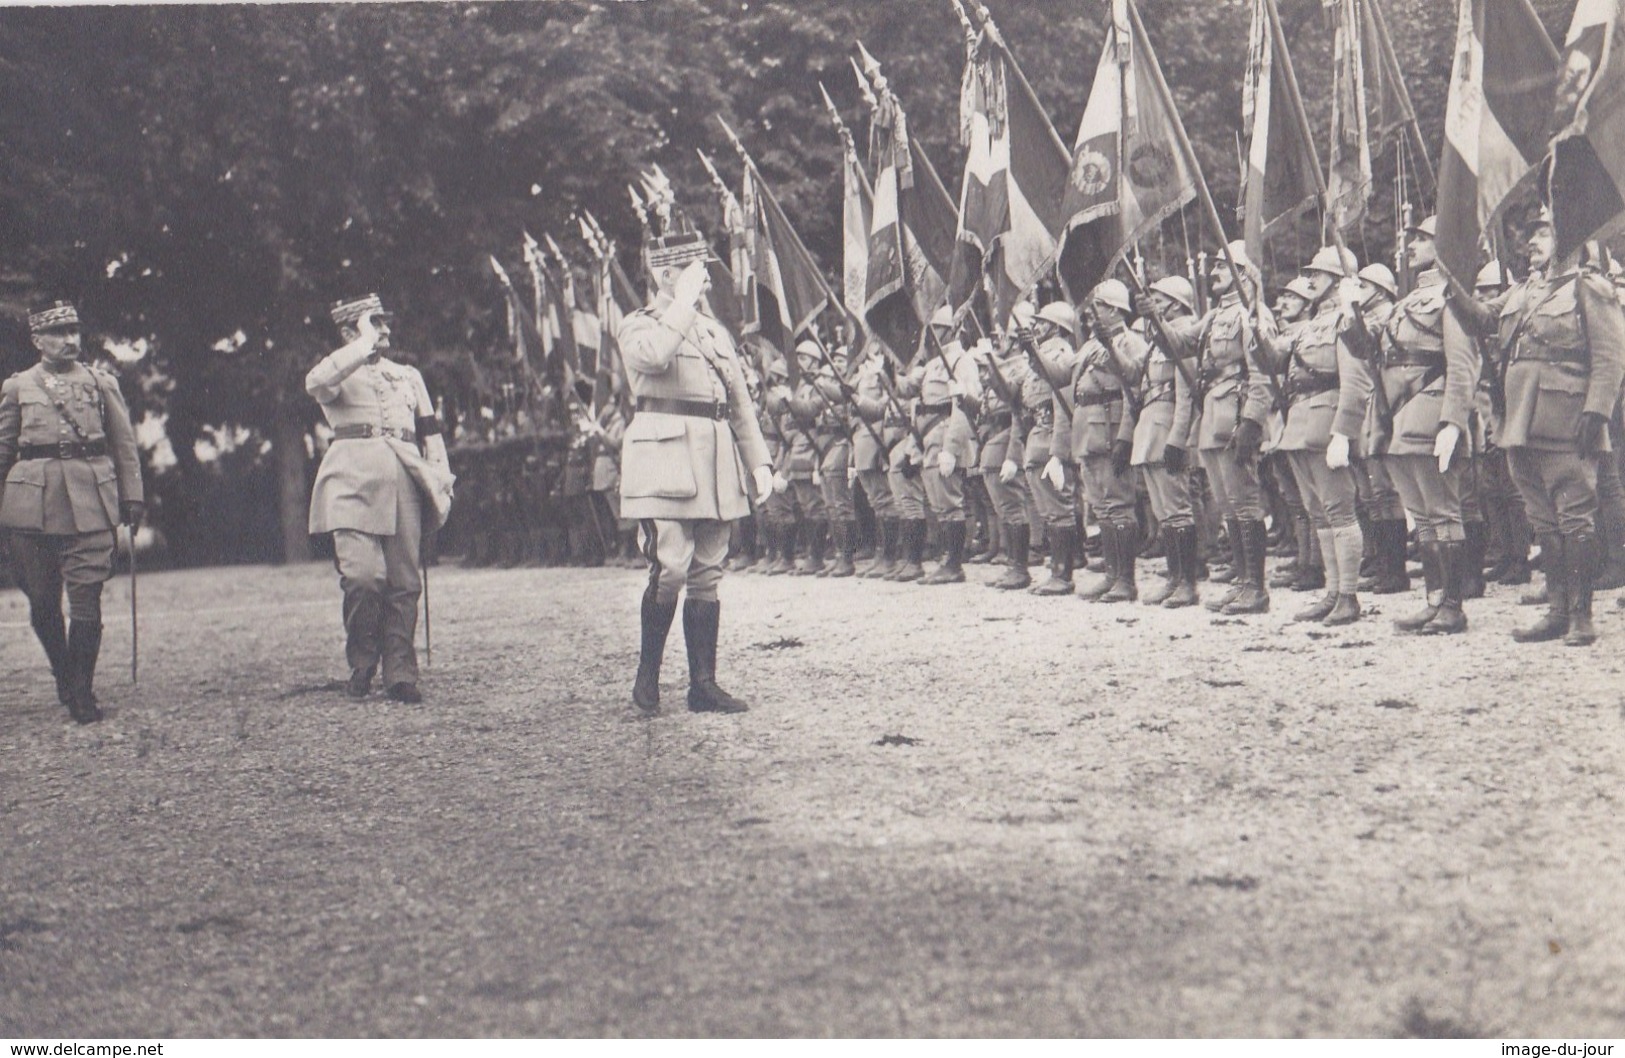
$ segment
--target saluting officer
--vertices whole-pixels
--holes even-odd
[[[1137,384],[1149,351],[1144,340],[1125,326],[1132,309],[1128,289],[1120,280],[1108,279],[1099,284],[1091,295],[1091,310],[1095,323],[1093,336],[1085,342],[1068,391],[1073,405],[1072,452],[1080,467],[1084,495],[1101,527],[1105,571],[1102,580],[1078,593],[1083,600],[1113,603],[1138,599],[1135,567],[1140,543],[1131,463],[1135,417],[1127,407],[1127,395]]]
[[[391,346],[390,318],[375,293],[334,304],[330,314],[346,343],[315,365],[306,375],[306,391],[317,400],[334,435],[314,482],[309,518],[310,534],[333,533],[335,561],[341,580],[347,659],[351,672],[346,691],[353,699],[366,697],[380,665],[387,695],[396,702],[421,702],[414,634],[422,585],[420,550],[426,519],[431,531],[443,525],[450,510],[454,481],[433,403],[418,369],[383,356]]]
[[[1588,646],[1597,638],[1592,622],[1592,590],[1602,557],[1595,522],[1597,506],[1597,453],[1611,451],[1607,425],[1625,377],[1625,315],[1608,278],[1579,269],[1577,252],[1555,262],[1555,234],[1549,213],[1543,212],[1530,228],[1527,243],[1531,276],[1488,305],[1493,317],[1506,403],[1499,441],[1541,547],[1549,599],[1547,613],[1532,626],[1513,631],[1519,642],[1538,642],[1562,637],[1567,645]]]
[[[28,316],[33,343],[41,356],[40,363],[7,379],[0,389],[0,529],[10,530],[15,574],[29,600],[31,623],[50,661],[60,700],[74,720],[85,725],[103,719],[92,688],[102,636],[101,587],[111,577],[117,525],[140,526],[144,495],[138,450],[128,412],[116,380],[108,373],[81,363],[80,320],[72,303],[57,302]],[[63,628],[62,597],[66,587],[69,627]]]
[[[1032,324],[1036,345],[1029,348],[1030,363],[1019,395],[1022,406],[1033,410],[1031,425],[1021,445],[1028,486],[1037,515],[1042,519],[1049,550],[1050,578],[1032,589],[1034,595],[1070,595],[1074,589],[1073,576],[1077,544],[1077,494],[1078,468],[1071,449],[1073,403],[1067,391],[1081,359],[1077,342],[1079,322],[1075,308],[1062,300],[1043,305]]]
[[[1199,324],[1191,314],[1195,294],[1189,281],[1181,276],[1165,276],[1152,284],[1145,307],[1155,314],[1159,327],[1146,315],[1134,329],[1150,349],[1141,381],[1140,413],[1136,421],[1131,465],[1138,468],[1145,482],[1152,510],[1167,540],[1167,576],[1163,587],[1147,592],[1144,603],[1177,609],[1200,602],[1196,585],[1198,570],[1198,541],[1188,473],[1198,397],[1185,372],[1194,377],[1199,365],[1175,363],[1193,351]]]
[[[929,325],[928,346],[933,344],[940,354],[928,350],[919,354],[926,359],[910,373],[918,387],[914,426],[924,443],[921,476],[929,509],[935,516],[945,538],[945,557],[937,569],[919,580],[928,585],[963,582],[966,533],[964,490],[967,471],[976,465],[974,419],[980,408],[981,388],[976,362],[953,335],[953,312],[945,305],[935,311]]]
[[[1018,590],[1032,585],[1027,563],[1031,552],[1031,527],[1027,511],[1033,500],[1024,470],[1023,433],[1023,382],[1029,372],[1024,355],[1016,342],[1005,343],[1001,354],[985,342],[978,344],[975,354],[982,373],[984,404],[978,427],[981,472],[1003,537],[1002,548],[1009,568],[989,586],[1005,590]],[[1012,313],[1012,317],[1024,317],[1032,312],[1031,304],[1023,302]]]
[[[857,483],[863,491],[877,522],[878,536],[875,559],[858,573],[866,578],[888,578],[899,566],[902,551],[899,504],[894,497],[888,471],[891,450],[906,435],[906,421],[896,414],[890,414],[891,404],[887,397],[885,373],[888,369],[885,353],[877,339],[866,343],[869,354],[858,367],[852,401],[859,423],[852,435],[852,464]]]
[[[680,593],[684,593],[683,624],[690,676],[687,704],[692,711],[741,712],[748,706],[719,688],[715,681],[720,609],[717,592],[729,543],[729,522],[748,515],[747,467],[758,496],[767,496],[774,486],[772,466],[733,342],[721,324],[702,311],[701,298],[709,284],[706,263],[710,250],[702,234],[695,232],[657,236],[646,245],[646,263],[658,289],[652,304],[625,317],[618,336],[635,402],[635,414],[625,433],[622,451],[622,515],[640,520],[651,570],[641,609],[641,651],[633,702],[646,713],[658,712],[660,664]]]

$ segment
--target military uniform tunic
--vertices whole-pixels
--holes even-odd
[[[1037,350],[1037,362],[1029,362],[1021,384],[1020,397],[1022,405],[1031,410],[1031,422],[1021,445],[1028,487],[1037,514],[1047,528],[1071,529],[1076,523],[1078,469],[1070,449],[1073,415],[1056,392],[1064,393],[1081,359],[1079,351],[1067,337],[1057,335],[1043,342]],[[1043,473],[1052,456],[1062,463],[1063,483],[1059,488]]]
[[[1085,499],[1100,521],[1134,529],[1137,525],[1132,471],[1119,474],[1112,466],[1111,454],[1114,442],[1132,443],[1136,418],[1127,412],[1126,389],[1137,384],[1148,352],[1144,339],[1131,331],[1125,330],[1110,340],[1110,349],[1100,338],[1092,338],[1084,345],[1069,388],[1074,409],[1071,435],[1073,457],[1080,465]]]

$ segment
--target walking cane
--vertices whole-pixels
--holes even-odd
[[[135,544],[135,526],[128,526],[130,586],[130,599],[132,622],[131,683],[138,683],[139,625],[138,621],[137,570],[137,560]]]
[[[425,666],[432,666],[432,628],[430,604],[429,579],[429,565],[425,558],[421,558],[421,571],[423,592],[424,614],[425,648]]]

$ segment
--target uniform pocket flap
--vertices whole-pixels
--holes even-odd
[[[23,460],[14,464],[6,478],[6,485],[23,485],[43,488],[45,483],[45,460]]]
[[[1587,393],[1589,384],[1589,377],[1579,365],[1556,364],[1543,371],[1538,381],[1538,388],[1542,391],[1554,392],[1575,395],[1583,395]]]
[[[628,427],[624,439],[626,443],[668,441],[684,438],[686,434],[686,425],[680,418],[664,416],[641,415],[636,417]]]

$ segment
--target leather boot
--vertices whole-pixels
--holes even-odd
[[[47,656],[56,684],[59,705],[68,706],[71,701],[71,686],[68,645],[62,612],[59,607],[51,612],[39,612],[31,610],[30,619],[34,630]]]
[[[1006,548],[1009,564],[1004,574],[992,583],[993,587],[1003,590],[1016,590],[1028,588],[1032,584],[1027,562],[1030,552],[1031,526],[1024,523],[1004,526],[1007,539]]]
[[[825,560],[829,529],[829,522],[823,518],[807,524],[807,557],[803,564],[791,571],[794,575],[817,575],[825,569]]]
[[[884,579],[899,582],[908,582],[920,580],[925,574],[922,567],[926,533],[926,523],[924,519],[911,519],[903,521],[901,529],[904,549],[904,562]]]
[[[997,560],[1001,552],[999,525],[995,522],[985,522],[978,520],[976,533],[968,542],[964,562],[971,564],[989,564]]]
[[[71,620],[67,634],[66,653],[69,678],[69,700],[67,706],[71,718],[81,724],[95,723],[104,718],[98,706],[93,690],[94,674],[102,638],[102,624]]]
[[[741,713],[749,707],[720,688],[715,679],[720,617],[720,602],[687,598],[683,605],[684,636],[688,657],[690,679],[687,702],[688,710],[698,712]]]
[[[757,560],[758,531],[759,529],[757,517],[753,516],[739,522],[739,547],[726,567],[729,572],[742,572],[750,568]]]
[[[1441,577],[1439,603],[1434,615],[1419,631],[1424,635],[1457,634],[1467,631],[1467,619],[1463,611],[1464,587],[1473,559],[1466,544],[1461,541],[1439,541],[1434,544],[1435,558]]]
[[[1079,590],[1078,594],[1083,600],[1093,602],[1098,601],[1116,584],[1118,567],[1120,560],[1120,551],[1117,538],[1118,532],[1116,525],[1109,522],[1101,522],[1100,529],[1103,569],[1099,579]]]
[[[769,576],[791,574],[795,571],[797,542],[804,528],[804,523],[793,522],[778,526],[779,556],[764,572]]]
[[[1357,505],[1356,518],[1362,534],[1363,546],[1360,573],[1361,580],[1358,591],[1369,591],[1368,582],[1374,582],[1378,572],[1379,553],[1376,544],[1377,532],[1375,527],[1377,523],[1366,512],[1361,506]]]
[[[1135,523],[1127,522],[1116,525],[1114,534],[1118,548],[1118,562],[1115,580],[1111,587],[1098,601],[1104,603],[1129,602],[1137,599],[1136,564],[1139,551],[1138,528]]]
[[[659,679],[666,640],[677,609],[677,600],[663,603],[658,601],[652,584],[644,593],[640,610],[641,624],[640,658],[633,693],[634,703],[644,713],[654,715],[659,709]]]
[[[1542,534],[1540,539],[1547,600],[1547,611],[1535,624],[1513,630],[1512,637],[1519,642],[1545,642],[1563,637],[1569,630],[1569,603],[1564,551],[1565,543],[1564,536],[1557,534]]]
[[[963,559],[966,545],[967,525],[964,521],[941,522],[944,539],[945,555],[938,568],[928,575],[922,577],[920,583],[926,585],[935,585],[964,582]]]
[[[1361,590],[1367,590],[1375,594],[1397,594],[1409,591],[1411,586],[1405,556],[1408,533],[1405,520],[1401,519],[1380,519],[1373,522],[1370,538],[1377,551],[1372,558],[1372,576],[1361,584]]]
[[[1222,571],[1211,571],[1208,579],[1210,583],[1235,585],[1242,581],[1246,564],[1246,560],[1242,548],[1240,524],[1237,518],[1226,518],[1225,523],[1231,561],[1229,567]],[[1209,602],[1208,609],[1222,609],[1222,606],[1216,608]]]
[[[1597,635],[1592,622],[1592,609],[1594,585],[1603,563],[1602,539],[1592,532],[1582,531],[1564,536],[1565,572],[1569,605],[1569,626],[1563,642],[1568,646],[1589,646],[1596,641]]]
[[[899,540],[899,521],[895,518],[884,518],[879,521],[879,533],[880,537],[875,560],[859,574],[864,578],[879,579],[884,578],[897,568]]]
[[[1488,526],[1484,521],[1464,523],[1465,541],[1460,550],[1461,574],[1460,599],[1478,599],[1484,596],[1486,589],[1486,581],[1484,573],[1484,558],[1488,542]]]
[[[1200,601],[1197,585],[1198,550],[1199,544],[1197,527],[1185,526],[1174,530],[1173,553],[1178,556],[1180,576],[1173,590],[1162,602],[1163,608],[1174,609],[1197,605]]]
[[[1295,517],[1295,528],[1299,541],[1299,555],[1293,577],[1286,585],[1294,591],[1311,591],[1323,589],[1327,586],[1324,555],[1320,554],[1318,536],[1306,514]]]
[[[1293,622],[1322,621],[1336,609],[1339,596],[1335,590],[1326,590],[1316,602],[1294,614]]]
[[[1032,594],[1043,596],[1071,595],[1074,590],[1073,576],[1075,556],[1074,530],[1070,527],[1049,529],[1052,541],[1050,565],[1050,577],[1042,584],[1032,589]]]
[[[1161,583],[1143,593],[1141,601],[1147,605],[1160,606],[1164,600],[1170,597],[1183,579],[1185,574],[1183,564],[1184,556],[1180,546],[1180,530],[1163,524],[1160,530],[1163,542],[1163,549],[1166,559],[1166,571]]]
[[[856,537],[856,522],[852,520],[843,520],[832,525],[835,538],[836,556],[828,571],[828,576],[832,578],[844,578],[854,576],[856,571],[853,559]]]
[[[1445,580],[1441,542],[1431,540],[1422,542],[1422,560],[1425,591],[1423,608],[1413,613],[1395,620],[1394,625],[1398,631],[1408,633],[1419,633],[1434,620],[1442,603]]]
[[[1267,556],[1267,528],[1263,520],[1240,522],[1246,559],[1242,592],[1222,609],[1225,615],[1258,614],[1269,612],[1270,598],[1265,583],[1265,571]]]
[[[1339,593],[1336,598],[1336,602],[1333,608],[1321,622],[1328,626],[1338,626],[1351,624],[1357,621],[1361,614],[1361,607],[1356,593]]]

